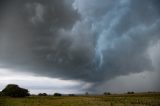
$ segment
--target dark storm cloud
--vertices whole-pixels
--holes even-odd
[[[59,34],[58,34],[60,29],[70,29],[74,23],[79,17],[76,11],[72,9],[72,4],[68,4],[68,2],[71,3],[71,1],[66,0],[68,1],[63,0],[62,2],[58,2],[57,0],[52,1],[52,0],[45,2],[41,0],[35,1],[30,0],[22,1],[16,0],[18,1],[10,1],[3,10],[6,11],[2,13],[1,26],[1,60],[3,60],[3,62],[14,64],[20,64],[26,66],[39,65],[41,63],[45,65],[45,64],[49,64],[45,60],[48,54],[51,53],[55,52],[56,46],[59,42],[63,37]],[[63,40],[67,43],[69,43],[69,40],[65,39]],[[40,59],[40,63],[39,62]]]
[[[65,79],[70,79],[81,80],[95,83],[104,81],[120,75],[124,75],[141,72],[147,70],[153,70],[152,62],[147,53],[148,48],[160,40],[160,23],[159,2],[156,0],[131,0],[106,0],[99,1],[95,0],[65,0],[61,1],[55,0],[27,0],[23,1],[18,0],[14,1],[11,1],[3,6],[3,12],[1,9],[0,30],[0,65],[8,67],[13,67],[19,70],[25,70],[40,75]]]

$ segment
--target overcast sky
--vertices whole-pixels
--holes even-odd
[[[2,0],[0,2],[0,91],[8,84],[11,83],[18,84],[22,87],[28,88],[31,93],[37,93],[41,92],[52,93],[56,92],[67,93],[82,93],[87,91],[94,93],[101,93],[105,91],[116,92],[120,92],[135,91],[139,92],[150,91],[160,91],[159,79],[160,71],[160,0],[77,0]]]

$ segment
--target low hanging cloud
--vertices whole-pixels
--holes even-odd
[[[57,0],[26,0],[22,1],[17,0],[13,1],[4,1],[0,11],[0,67],[13,68],[20,72],[25,71],[38,75],[64,79],[82,80],[87,82],[96,83],[102,82],[121,75],[127,75],[131,73],[139,73],[145,71],[151,71],[156,70],[148,53],[148,49],[157,44],[160,39],[160,17],[159,8],[160,2],[157,0],[119,0],[121,1],[113,0],[104,0],[100,1],[94,0],[62,0],[61,2]]]

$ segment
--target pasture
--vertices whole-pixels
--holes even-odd
[[[115,95],[111,95],[105,96],[101,95],[97,96],[89,95],[91,96],[62,96],[58,97],[52,96],[33,96],[22,98],[0,97],[0,106],[160,106],[160,94],[158,93],[154,94],[131,94]]]

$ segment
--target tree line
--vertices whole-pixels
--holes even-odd
[[[30,96],[30,94],[28,90],[29,89],[22,88],[15,84],[9,84],[0,92],[0,96],[4,96],[17,97],[23,97]],[[38,96],[48,96],[48,94],[46,93],[39,93]],[[54,93],[53,97],[54,96],[62,96],[62,94],[60,93]],[[109,92],[104,92],[104,95],[111,95],[111,93]],[[127,94],[134,94],[133,90],[132,92],[127,92]],[[68,96],[75,96],[75,94],[68,94]],[[87,91],[85,94],[86,96],[90,94],[88,92]]]

